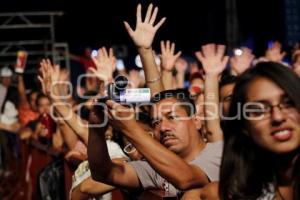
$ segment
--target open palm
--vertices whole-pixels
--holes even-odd
[[[181,51],[179,51],[176,55],[175,52],[175,43],[171,43],[171,45],[169,39],[167,42],[161,41],[161,65],[164,70],[171,71],[175,65],[176,60],[178,59],[181,54]]]
[[[160,27],[164,22],[166,18],[162,18],[154,27],[154,23],[158,12],[158,8],[156,6],[153,11],[153,6],[151,3],[148,7],[144,22],[143,20],[142,22],[141,11],[141,7],[140,3],[137,7],[137,13],[136,26],[135,30],[132,29],[130,25],[126,22],[124,22],[125,27],[128,33],[137,47],[146,48],[150,48],[152,44],[155,34]]]
[[[98,50],[98,53],[96,57],[92,57],[93,61],[95,64],[96,65],[96,69],[92,68],[88,69],[91,70],[100,80],[107,81],[112,79],[113,73],[116,67],[116,59],[114,55],[113,56],[113,51],[111,47],[108,52],[105,47],[103,47]]]
[[[225,50],[225,46],[223,45],[209,44],[202,46],[202,52],[200,51],[196,52],[196,56],[198,59],[202,64],[206,75],[212,74],[215,75],[220,75],[225,68],[229,58],[228,56],[224,56]]]

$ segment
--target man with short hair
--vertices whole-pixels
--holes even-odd
[[[144,157],[147,161],[137,161],[125,163],[115,163],[108,157],[104,133],[106,127],[98,128],[90,128],[89,134],[88,157],[92,176],[94,180],[99,181],[126,188],[141,189],[148,189],[155,188],[164,190],[173,195],[177,195],[183,190],[191,188],[203,186],[211,181],[217,181],[219,176],[219,169],[222,151],[222,141],[213,143],[205,143],[198,132],[194,120],[194,115],[195,107],[187,91],[181,90],[167,90],[155,95],[151,112],[155,134],[159,136],[160,142],[156,141],[150,136],[139,126],[134,118],[132,109],[125,107],[110,100],[106,102],[110,119],[112,124],[120,129]],[[95,110],[90,114],[90,122],[96,124],[100,123],[105,116],[103,111]]]

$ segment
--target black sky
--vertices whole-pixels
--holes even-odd
[[[225,25],[225,0],[179,0],[175,1],[165,0],[97,0],[72,1],[60,0],[1,0],[0,12],[27,11],[63,11],[65,15],[57,19],[56,30],[56,37],[58,41],[65,41],[69,43],[72,51],[79,52],[85,46],[90,46],[99,47],[104,45],[107,46],[115,44],[127,44],[133,50],[133,45],[125,31],[122,21],[127,20],[131,24],[135,25],[135,9],[137,4],[140,3],[145,7],[151,2],[160,7],[159,17],[167,16],[167,21],[159,31],[154,46],[158,48],[159,41],[163,39],[169,39],[176,42],[178,48],[187,53],[191,53],[200,48],[200,45],[209,42],[226,42]],[[241,41],[242,42],[252,37],[255,50],[260,53],[266,44],[268,40],[275,39],[284,40],[283,0],[258,0],[238,1],[238,12]]]

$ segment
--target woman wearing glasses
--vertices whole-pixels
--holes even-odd
[[[300,199],[300,161],[299,157],[300,141],[300,79],[288,68],[277,63],[266,62],[264,63],[259,63],[256,67],[251,69],[241,76],[236,85],[230,109],[229,116],[237,116],[239,105],[243,107],[242,112],[241,120],[230,120],[226,122],[224,136],[225,142],[221,169],[220,190],[223,199],[264,199],[268,196],[272,196],[278,199]]]
[[[235,117],[235,120],[226,120],[224,135],[224,147],[219,184],[213,183],[200,191],[200,196],[204,199],[269,199],[300,199],[300,92],[300,80],[295,73],[288,68],[277,63],[271,62],[263,62],[241,75],[236,84],[234,91],[229,113],[229,117]],[[211,192],[219,190],[219,197],[217,197],[218,192]]]

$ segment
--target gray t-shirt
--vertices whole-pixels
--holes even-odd
[[[222,153],[223,147],[223,141],[218,141],[213,143],[207,143],[206,147],[202,150],[196,158],[189,163],[192,165],[198,166],[207,176],[210,181],[219,181],[219,173]],[[169,193],[169,194],[176,195],[182,191],[178,190],[171,184],[157,173],[150,165],[147,161],[133,161],[128,164],[132,165],[136,172],[141,184],[144,189],[151,189],[155,188],[157,189],[161,189]]]

